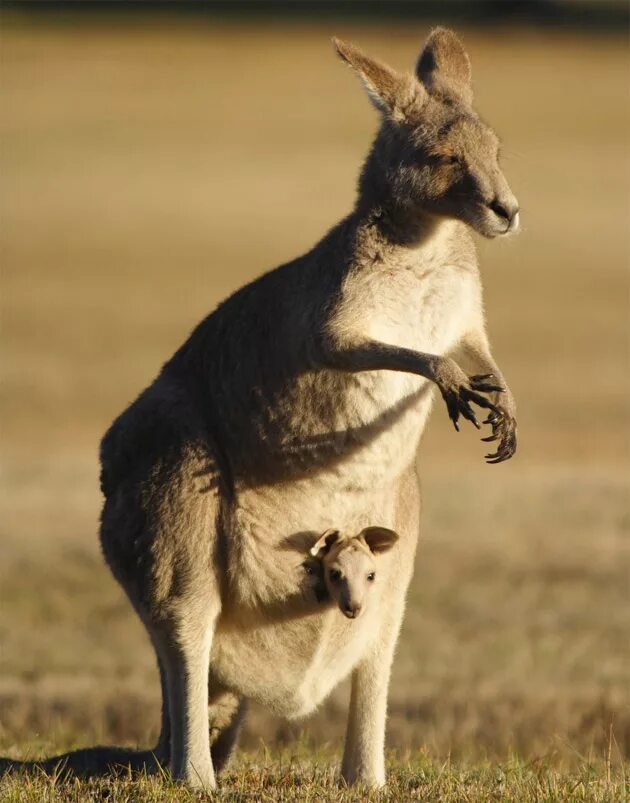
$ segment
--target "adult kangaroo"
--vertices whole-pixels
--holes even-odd
[[[147,628],[158,657],[163,691],[162,735],[156,753],[168,756],[173,776],[193,786],[211,788],[234,743],[246,698],[256,699],[287,718],[310,713],[341,679],[352,672],[352,691],[342,771],[345,781],[377,786],[384,784],[384,733],[389,677],[418,535],[420,506],[415,470],[416,454],[437,384],[456,428],[460,416],[477,425],[471,402],[486,409],[497,451],[487,458],[496,463],[513,455],[516,445],[515,404],[488,346],[482,308],[482,291],[470,228],[489,238],[518,228],[518,205],[498,165],[498,137],[473,111],[469,58],[455,33],[438,27],[427,39],[414,74],[401,74],[336,39],[336,52],[360,77],[383,120],[361,173],[356,207],[308,253],[241,288],[204,320],[163,368],[156,380],[113,424],[102,441],[102,549],[108,563]],[[371,613],[351,622],[315,598],[303,562],[305,552],[329,526],[356,533],[370,524],[393,529],[400,539],[380,560]],[[480,373],[469,378],[449,355],[459,348],[465,351]]]

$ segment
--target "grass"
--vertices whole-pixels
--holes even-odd
[[[330,801],[336,803],[419,800],[446,803],[532,801],[554,803],[558,801],[588,801],[592,803],[616,803],[627,800],[629,790],[623,770],[613,769],[606,759],[595,761],[582,760],[578,767],[569,772],[551,766],[548,760],[540,758],[527,763],[512,758],[504,763],[482,762],[474,765],[454,764],[448,759],[440,763],[418,752],[403,759],[392,757],[388,762],[388,784],[386,790],[376,792],[361,788],[347,788],[339,780],[329,755],[325,750],[319,755],[309,748],[307,755],[298,750],[270,753],[266,751],[245,755],[222,778],[220,793],[192,792],[174,784],[168,775],[81,780],[64,778],[62,773],[56,776],[12,774],[0,780],[0,793],[5,803],[23,803],[59,800],[80,803],[107,800],[149,803],[177,800],[183,802],[222,800],[265,803],[281,803],[285,801]]]
[[[3,20],[2,195],[2,491],[0,509],[0,754],[30,759],[96,743],[148,745],[155,739],[159,710],[157,670],[146,637],[98,554],[97,443],[110,421],[153,376],[202,315],[236,286],[308,247],[350,207],[357,170],[374,128],[374,116],[355,81],[332,57],[327,39],[334,31],[399,66],[412,64],[424,32],[396,26],[198,25],[32,24],[6,13]],[[472,57],[478,106],[505,139],[505,168],[523,209],[524,234],[506,243],[479,243],[492,341],[519,403],[520,451],[510,464],[487,468],[475,432],[453,433],[438,405],[419,455],[424,499],[421,543],[392,680],[388,732],[391,799],[482,800],[623,800],[630,747],[630,423],[627,320],[630,284],[627,179],[626,45],[622,39],[504,30],[464,33]],[[368,799],[337,787],[333,771],[343,735],[348,688],[344,685],[305,723],[283,723],[252,706],[237,762],[224,781],[229,800]],[[75,781],[15,776],[0,780],[1,800],[193,799],[163,779]]]

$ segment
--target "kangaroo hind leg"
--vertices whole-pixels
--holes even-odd
[[[235,693],[225,690],[214,683],[211,675],[209,685],[210,703],[209,708],[211,752],[213,766],[216,773],[220,773],[228,764],[235,748],[246,711],[246,700]]]
[[[210,749],[208,693],[209,656],[218,608],[206,595],[201,595],[194,603],[189,600],[185,606],[162,623],[155,636],[165,677],[170,725],[170,766],[173,777],[194,788],[213,790],[216,784]]]

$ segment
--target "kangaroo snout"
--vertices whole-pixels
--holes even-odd
[[[489,204],[489,208],[505,227],[502,233],[504,234],[517,232],[520,224],[519,213],[519,205],[517,200],[512,194],[507,196],[497,197]]]

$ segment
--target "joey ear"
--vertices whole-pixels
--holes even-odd
[[[320,558],[327,554],[330,549],[340,538],[340,532],[335,529],[327,529],[309,550],[311,556]]]
[[[457,96],[470,105],[473,98],[470,60],[461,41],[455,33],[449,29],[439,27],[432,30],[420,54],[416,68],[416,75],[430,93],[439,92]]]
[[[398,534],[394,531],[390,529],[382,527],[375,526],[363,529],[359,536],[364,540],[372,553],[376,554],[385,552],[392,548],[399,538]]]
[[[399,122],[404,121],[412,110],[420,108],[425,96],[425,89],[412,75],[399,73],[388,66],[368,56],[357,47],[333,37],[332,41],[337,53],[360,77],[374,106],[379,110]]]

